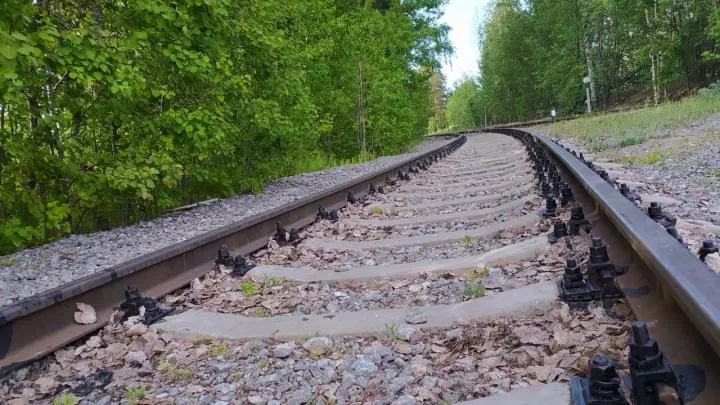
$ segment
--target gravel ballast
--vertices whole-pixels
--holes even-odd
[[[448,139],[431,139],[425,141],[406,154],[383,157],[364,163],[345,166],[283,178],[266,185],[264,193],[257,195],[244,194],[187,210],[168,214],[156,219],[106,231],[83,235],[73,235],[53,243],[21,251],[5,256],[0,256],[0,307],[12,304],[20,300],[151,252],[183,241],[229,224],[309,196],[330,187],[358,178],[374,171],[389,167],[411,157],[416,156],[447,143]]]

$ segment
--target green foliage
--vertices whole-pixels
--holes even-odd
[[[394,341],[398,339],[399,326],[395,323],[389,323],[385,324],[385,329],[381,337],[383,340],[388,341]]]
[[[662,136],[669,132],[688,127],[695,121],[714,113],[720,112],[720,104],[717,99],[704,97],[689,97],[679,101],[665,103],[653,108],[647,108],[612,114],[595,116],[539,126],[540,130],[557,137],[574,137],[578,139],[592,152],[597,152],[642,143],[651,138]]]
[[[473,271],[466,274],[465,277],[466,280],[472,282],[480,279],[481,278],[489,276],[489,268],[487,264],[485,264],[481,270],[473,270]]]
[[[460,243],[465,244],[463,245],[468,245],[472,244],[473,240],[472,236],[466,235],[461,239],[460,238]]]
[[[189,2],[140,0],[127,2],[99,1],[32,2],[21,0],[0,1],[0,254],[56,239],[73,232],[89,232],[152,218],[171,207],[245,191],[260,192],[267,180],[404,150],[424,135],[433,104],[430,91],[430,77],[449,50],[446,27],[438,22],[443,0],[392,2],[377,8],[370,2],[339,2],[328,0],[249,0],[241,2],[210,0]]]
[[[372,213],[376,215],[382,215],[383,213],[382,207],[376,206],[372,208]]]
[[[548,116],[552,106],[560,116],[585,112],[585,91],[581,79],[587,75],[592,77],[591,96],[595,111],[608,109],[618,105],[648,103],[662,102],[673,99],[674,94],[686,94],[720,77],[720,51],[720,12],[716,2],[709,0],[686,1],[658,0],[651,2],[608,0],[592,0],[579,2],[546,0],[499,0],[492,3],[480,30],[481,64],[478,95],[480,108],[487,110],[490,123],[510,122]],[[642,140],[630,137],[626,144]]]
[[[67,393],[60,396],[52,400],[52,405],[74,405],[78,404],[80,400],[78,397],[71,393]]]
[[[476,128],[480,126],[476,121],[478,110],[478,87],[474,80],[470,78],[465,78],[450,95],[448,99],[445,113],[448,124],[448,129],[452,131],[461,131]]]
[[[167,360],[163,360],[158,366],[157,369],[160,373],[164,375],[174,382],[181,381],[187,381],[192,377],[192,373],[187,369],[177,367]]]
[[[258,293],[259,289],[254,283],[248,281],[243,283],[239,285],[238,290],[242,292],[247,299],[251,298]]]
[[[263,283],[265,287],[271,288],[280,285],[282,282],[282,280],[276,277],[265,274],[264,277],[264,281]]]
[[[651,152],[646,154],[637,156],[625,156],[614,159],[615,162],[625,164],[650,165],[656,164],[666,159],[671,154],[664,152]]]
[[[169,375],[171,380],[174,381],[185,381],[189,380],[192,376],[192,374],[190,370],[182,368],[175,368],[170,371]]]
[[[705,88],[699,90],[698,94],[698,98],[703,99],[701,100],[716,101],[714,102],[720,101],[720,80],[719,80]]]
[[[223,357],[227,356],[229,352],[229,348],[226,342],[222,342],[222,343],[216,346],[211,347],[209,351],[209,355],[216,357]]]
[[[463,289],[461,296],[464,301],[477,298],[484,296],[485,292],[485,288],[481,282],[477,281],[478,282],[471,282],[466,284]]]
[[[264,307],[257,307],[250,311],[249,315],[253,317],[265,317],[269,316],[269,314],[268,310]]]
[[[125,391],[124,396],[128,401],[128,404],[132,405],[136,404],[138,400],[144,399],[146,395],[146,389],[143,387],[133,389],[129,389]]]

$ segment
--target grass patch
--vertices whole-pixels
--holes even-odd
[[[372,208],[372,213],[378,215],[382,215],[383,213],[382,207],[376,206]]]
[[[467,281],[473,282],[485,277],[489,276],[489,269],[487,265],[483,265],[485,266],[480,270],[473,270],[472,272],[466,273],[465,277]]]
[[[140,400],[144,399],[146,395],[146,389],[143,387],[139,388],[125,390],[124,396],[128,401],[128,405],[134,405]]]
[[[78,404],[80,400],[78,397],[71,393],[67,393],[60,396],[52,400],[52,405],[74,405]]]
[[[266,308],[262,307],[257,307],[250,311],[248,315],[252,317],[260,318],[269,316],[268,310]]]
[[[269,288],[271,288],[279,285],[282,283],[282,279],[266,274],[264,276],[264,285]]]
[[[613,159],[614,162],[624,164],[649,165],[653,165],[661,162],[672,155],[672,154],[665,152],[651,152],[644,155],[634,156],[624,156]]]
[[[229,352],[229,348],[226,342],[222,342],[220,345],[216,346],[210,348],[209,352],[211,356],[216,357],[223,357],[227,356]]]
[[[245,282],[241,284],[240,284],[238,288],[238,290],[242,292],[244,296],[248,299],[251,298],[258,293],[259,289],[256,285],[250,282]]]
[[[575,138],[581,141],[590,152],[598,152],[610,149],[615,149],[643,143],[651,138],[662,136],[669,132],[689,127],[698,120],[720,111],[720,95],[710,97],[690,97],[674,102],[668,102],[656,107],[648,107],[638,110],[594,116],[538,126],[537,128],[550,135],[562,138]]]
[[[696,185],[703,188],[714,188],[720,184],[720,170],[716,168],[712,168],[707,169],[705,177],[699,179],[695,181]]]
[[[381,337],[384,340],[388,342],[392,342],[398,339],[399,326],[395,323],[387,323],[389,324],[385,324],[385,330]]]
[[[187,381],[192,377],[192,373],[188,369],[180,368],[175,367],[170,361],[164,360],[158,365],[157,370],[162,374],[169,378],[172,382],[183,381]]]
[[[466,284],[461,294],[463,301],[466,301],[472,299],[478,298],[484,296],[485,292],[485,288],[481,282],[471,282]]]
[[[468,235],[466,235],[460,240],[460,244],[461,243],[465,245],[469,245],[472,244],[473,240],[473,238]]]

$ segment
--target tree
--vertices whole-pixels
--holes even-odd
[[[720,77],[719,65],[714,57],[718,37],[712,21],[717,21],[717,3],[709,0],[633,0],[629,1],[605,0],[499,0],[490,6],[487,22],[483,22],[479,44],[481,51],[479,99],[483,110],[487,110],[491,122],[506,122],[547,116],[550,107],[555,106],[564,115],[582,112],[584,95],[581,80],[583,76],[591,76],[591,94],[597,108],[609,108],[633,95],[651,89],[649,100],[654,102],[669,98],[668,90],[685,88],[685,92],[705,85]]]
[[[87,232],[151,218],[174,206],[213,197],[227,196],[245,190],[259,191],[267,180],[320,167],[339,158],[354,158],[364,151],[376,154],[399,152],[421,138],[426,130],[431,110],[429,76],[449,49],[446,27],[438,22],[443,0],[337,2],[329,0],[198,0],[193,2],[141,0],[127,2],[66,0],[46,1],[7,0],[0,3],[0,254],[61,237],[71,232]],[[357,142],[361,127],[364,142]]]
[[[458,131],[472,129],[480,126],[478,121],[476,120],[478,116],[477,103],[476,99],[478,91],[477,85],[473,78],[464,77],[448,98],[446,110],[446,115],[450,130]]]

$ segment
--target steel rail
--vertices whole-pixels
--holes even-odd
[[[717,355],[720,355],[720,277],[714,273],[691,252],[673,238],[659,225],[634,204],[624,197],[584,163],[551,139],[533,130],[505,129],[493,129],[486,131],[508,134],[527,134],[546,147],[552,154],[583,187],[631,247],[657,277],[668,289],[671,295]]]
[[[315,220],[319,203],[332,210],[344,206],[349,191],[358,196],[367,194],[370,184],[384,184],[386,176],[396,176],[399,170],[404,170],[420,160],[444,151],[454,150],[465,142],[466,136],[457,134],[455,138],[443,145],[414,157],[410,157],[394,165],[318,192],[312,195],[170,246],[166,247],[20,301],[14,304],[0,309],[0,377],[25,364],[49,353],[103,327],[124,299],[124,291],[130,283],[136,285],[143,295],[157,298],[183,287],[199,276],[211,270],[220,245],[226,244],[233,254],[247,255],[265,246],[269,237],[275,233],[277,221],[288,229],[306,226]],[[98,321],[89,325],[76,324],[73,319],[77,303],[89,304],[95,308]]]

